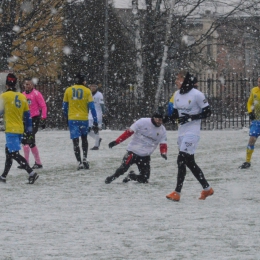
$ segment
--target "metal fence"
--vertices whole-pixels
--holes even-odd
[[[258,75],[254,74],[245,76],[243,75],[232,74],[227,76],[221,76],[214,74],[207,74],[198,76],[199,83],[198,89],[206,95],[212,110],[212,117],[202,121],[201,130],[224,129],[238,129],[249,125],[249,119],[247,113],[246,104],[252,87],[257,86],[257,79]],[[152,106],[151,102],[139,99],[134,95],[133,87],[129,86],[124,88],[117,87],[117,89],[111,88],[106,92],[105,100],[106,110],[106,115],[104,119],[105,127],[115,130],[122,130],[130,126],[136,119],[140,118],[140,108],[147,104],[147,106]],[[48,109],[48,118],[46,123],[47,127],[54,128],[66,128],[67,126],[62,114],[62,101],[65,88],[59,82],[52,79],[43,79],[36,85],[36,89],[41,91],[46,100]],[[165,85],[161,93],[160,108],[166,113],[168,103],[170,98],[176,89],[173,85]],[[175,125],[166,125],[167,129],[176,129]]]

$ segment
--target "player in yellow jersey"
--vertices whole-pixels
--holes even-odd
[[[96,133],[98,133],[98,125],[97,116],[91,92],[89,88],[85,87],[86,82],[85,75],[77,74],[75,78],[75,85],[67,88],[64,95],[63,102],[63,112],[65,117],[68,121],[68,124],[70,132],[70,137],[73,141],[74,151],[76,158],[79,164],[78,166],[78,170],[85,169],[89,169],[89,163],[87,162],[88,144],[87,136],[89,128],[88,121],[88,111],[91,111],[93,118],[93,123],[92,130]],[[81,137],[82,142],[83,158],[83,162],[81,159],[81,154],[79,144],[79,137]]]
[[[244,169],[249,168],[251,165],[251,158],[254,151],[254,146],[256,141],[260,134],[260,75],[258,78],[258,86],[252,88],[247,104],[247,108],[250,120],[252,121],[250,126],[249,137],[250,135],[249,140],[247,147],[246,154],[246,162],[245,162],[238,168]]]
[[[0,182],[6,183],[6,178],[9,172],[14,158],[20,165],[24,169],[28,172],[29,176],[29,184],[33,184],[39,177],[37,173],[35,173],[26,160],[23,156],[18,153],[21,148],[21,140],[24,132],[26,132],[29,137],[32,131],[32,120],[30,115],[29,106],[27,100],[25,96],[19,92],[16,92],[16,87],[17,79],[15,75],[9,72],[6,79],[6,85],[7,91],[0,95],[0,100],[3,104],[2,112],[1,110],[0,113],[4,115],[4,119],[6,140],[6,146],[5,150],[6,156],[5,166],[3,174],[0,177]]]

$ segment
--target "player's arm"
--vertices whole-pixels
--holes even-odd
[[[256,119],[255,116],[254,109],[253,111],[254,106],[253,91],[251,90],[250,96],[247,103],[247,108],[249,117],[251,121],[255,120]]]
[[[111,148],[119,144],[125,140],[127,139],[134,134],[134,131],[130,129],[127,129],[124,133],[119,136],[115,141],[110,142],[108,146],[110,147],[108,148]]]
[[[68,119],[68,102],[63,101],[62,105],[62,109],[64,117],[67,119]]]
[[[182,113],[178,120],[179,124],[183,125],[184,124],[191,121],[196,120],[204,119],[211,116],[211,111],[210,106],[205,106],[207,107],[202,108],[202,112],[198,114],[192,115],[190,115],[186,113]]]
[[[248,113],[249,113],[253,112],[254,104],[253,94],[252,89],[247,103],[247,107]]]
[[[167,159],[167,149],[168,149],[167,145],[167,141],[166,130],[160,142],[160,149],[161,157],[165,159],[166,161]]]
[[[1,117],[4,113],[4,101],[2,96],[0,96],[0,115]]]
[[[45,101],[41,93],[40,94],[39,90],[36,96],[37,103],[38,103],[40,108],[42,112],[42,119],[46,119],[47,117],[47,106]]]
[[[104,104],[100,104],[101,108],[102,114],[105,114],[105,105]]]
[[[91,113],[93,118],[94,123],[97,124],[98,123],[96,110],[95,109],[94,102],[92,101],[88,103],[88,110],[92,112]]]
[[[23,114],[23,119],[25,127],[25,132],[32,132],[32,120],[29,109],[27,112],[26,110]]]

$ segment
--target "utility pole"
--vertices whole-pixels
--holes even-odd
[[[105,32],[104,43],[104,70],[103,79],[103,83],[104,99],[106,99],[106,97],[108,86],[108,56],[109,58],[108,49],[108,14],[108,0],[105,0],[105,19],[104,28]]]

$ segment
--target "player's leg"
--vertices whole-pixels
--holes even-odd
[[[82,145],[83,157],[83,163],[79,165],[78,170],[83,169],[89,169],[89,163],[87,162],[88,148],[88,142],[87,137],[89,129],[88,123],[87,119],[86,121],[81,121],[79,127],[80,132],[81,136]]]
[[[80,121],[74,120],[68,120],[68,124],[70,132],[70,137],[72,140],[73,144],[73,148],[76,159],[79,165],[78,168],[82,166],[81,153],[79,145],[79,137],[81,136],[80,127]]]
[[[6,161],[5,168],[4,172],[2,176],[7,176],[8,173],[12,165],[12,161],[13,159],[17,161],[19,165],[21,165],[23,169],[25,169],[29,175],[29,183],[32,184],[39,178],[38,174],[34,172],[32,168],[29,165],[25,158],[19,154],[21,139],[22,135],[16,134],[6,134],[6,151],[5,149],[6,155]]]
[[[28,142],[28,136],[24,133],[22,137],[21,143],[22,143],[23,150],[24,154],[24,157],[27,161],[29,164],[29,160],[30,148]],[[24,168],[20,165],[16,168],[22,169]]]
[[[249,139],[246,151],[246,161],[238,168],[245,169],[246,169],[250,167],[251,165],[251,161],[252,155],[254,151],[254,146],[256,141],[260,134],[260,121],[256,121],[256,120],[252,122],[250,126],[249,135],[250,136]]]
[[[38,169],[43,167],[42,164],[40,157],[39,151],[37,146],[36,143],[36,134],[38,131],[40,121],[40,117],[38,115],[37,117],[33,117],[32,120],[33,129],[31,138],[29,146],[31,150],[35,160],[35,163],[33,167],[31,168],[35,169]]]
[[[81,136],[82,142],[83,158],[83,163],[84,169],[89,169],[89,164],[87,160],[88,150],[88,144],[87,135],[83,135]]]
[[[141,157],[136,155],[135,154],[135,159],[134,164],[135,162],[137,166],[140,174],[135,174],[134,171],[130,171],[130,172],[127,177],[122,181],[125,182],[125,183],[131,180],[136,181],[140,183],[148,183],[150,175],[150,156]]]
[[[122,162],[120,166],[115,172],[113,175],[107,177],[105,181],[106,184],[108,184],[110,183],[121,175],[123,175],[129,168],[133,163],[134,159],[134,155],[133,153],[128,151],[123,158]]]
[[[90,126],[89,136],[90,136],[95,140],[95,144],[94,147],[93,147],[89,150],[99,150],[99,147],[102,140],[99,135],[99,131],[97,134],[95,133],[94,132],[91,128]],[[101,131],[102,127],[102,119],[98,118],[99,128]],[[91,127],[93,125],[93,121],[91,118],[92,123],[90,123]]]

